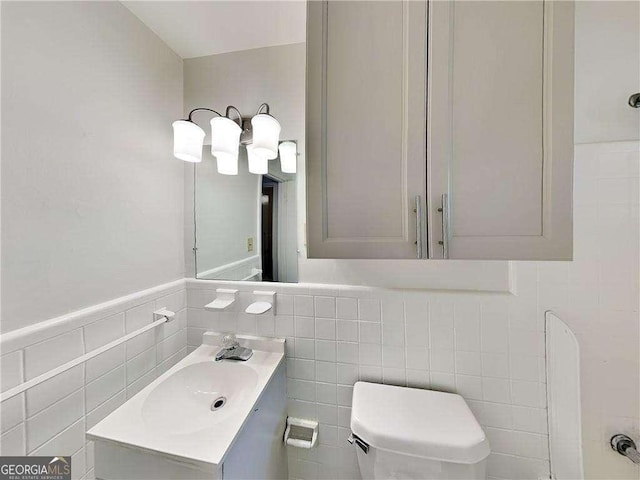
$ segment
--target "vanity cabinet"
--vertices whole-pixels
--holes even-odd
[[[573,3],[537,0],[516,2],[469,1],[308,2],[307,44],[307,241],[309,258],[414,258],[564,260],[572,258],[573,82]]]

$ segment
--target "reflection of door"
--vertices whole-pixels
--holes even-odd
[[[277,182],[263,176],[262,187],[262,226],[261,230],[262,279],[264,281],[278,281],[277,262],[277,240],[276,236],[277,228]]]

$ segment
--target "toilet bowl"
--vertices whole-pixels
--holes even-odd
[[[362,479],[486,480],[486,459],[491,451],[485,434],[462,397],[455,394],[363,382],[357,382],[354,387],[352,407],[350,441],[356,449]]]

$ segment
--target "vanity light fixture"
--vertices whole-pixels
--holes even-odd
[[[231,175],[237,175],[238,171],[238,159],[240,136],[242,132],[242,119],[240,113],[235,107],[229,106],[226,111],[226,115],[212,118],[210,122],[211,128],[211,153],[216,158],[218,171],[220,174]],[[233,121],[229,117],[230,110],[235,110],[238,115],[238,122]]]
[[[194,113],[198,111],[207,111],[217,115],[210,120],[211,130],[211,154],[216,157],[218,173],[229,175],[238,175],[238,161],[239,145],[254,145],[248,152],[252,173],[266,174],[268,170],[267,160],[278,157],[278,146],[281,127],[279,123],[269,112],[269,104],[263,103],[258,109],[254,118],[243,118],[237,107],[231,106],[226,107],[225,116],[212,109],[199,107],[190,111],[188,118],[173,122],[174,142],[174,156],[182,160],[195,163],[202,162],[202,151],[205,133],[192,119]],[[237,120],[232,120],[229,115],[233,112],[238,116]]]
[[[259,156],[269,160],[277,158],[278,154],[278,144],[281,128],[280,124],[269,112],[269,105],[264,103],[259,107],[255,116],[251,119],[251,123],[253,130],[253,141],[254,153]],[[260,113],[264,109],[265,113]]]
[[[287,173],[296,173],[297,163],[297,146],[295,142],[291,141],[285,141],[279,144],[279,148],[281,167],[282,172]]]
[[[248,144],[246,146],[248,161],[248,168],[249,172],[256,174],[268,174],[268,164],[269,160],[265,157],[259,155],[255,153],[255,144]]]
[[[174,156],[177,158],[187,162],[198,163],[202,161],[202,149],[205,132],[201,127],[189,120],[178,120],[173,122],[174,142]]]

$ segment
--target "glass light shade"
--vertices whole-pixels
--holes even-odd
[[[210,121],[211,127],[211,152],[216,157],[218,170],[219,174],[233,175],[237,175],[238,171],[238,161],[239,141],[242,130],[238,124],[229,118],[223,117],[215,117]]]
[[[216,157],[217,167],[218,173],[225,175],[238,175],[238,158],[227,154],[220,154]]]
[[[248,160],[248,168],[249,172],[256,174],[268,174],[268,159],[255,154],[253,150],[253,144],[246,145]]]
[[[255,154],[268,159],[275,159],[278,155],[278,144],[281,127],[278,121],[270,115],[266,114],[257,114],[251,119],[253,138],[253,147]]]
[[[296,173],[297,163],[297,146],[295,142],[289,141],[285,141],[280,144],[279,148],[281,167],[282,172],[287,173]]]
[[[173,121],[174,143],[174,156],[184,161],[195,163],[201,162],[202,158],[202,151],[205,134],[204,130],[194,123],[186,120]]]

